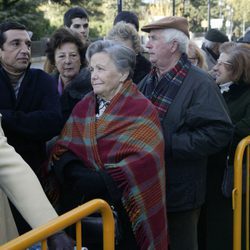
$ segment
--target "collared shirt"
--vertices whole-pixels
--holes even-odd
[[[226,83],[220,84],[219,86],[221,94],[225,93],[223,92],[228,92],[230,90],[230,86],[234,83],[232,82],[228,82]]]
[[[103,114],[107,107],[110,103],[110,101],[105,101],[104,99],[97,97],[97,108],[96,117],[97,119]]]

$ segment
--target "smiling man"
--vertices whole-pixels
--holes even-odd
[[[46,141],[50,139],[59,133],[62,125],[62,119],[60,107],[59,98],[54,80],[47,74],[39,69],[30,69],[31,47],[31,41],[25,26],[18,23],[9,21],[0,24],[0,112],[2,115],[2,126],[8,141],[30,166],[37,175],[40,171],[40,167],[46,158]],[[19,233],[24,233],[28,228],[22,226],[17,222]]]

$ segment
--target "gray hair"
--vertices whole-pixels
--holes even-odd
[[[175,29],[172,28],[168,29],[164,29],[162,33],[164,38],[166,42],[170,42],[174,40],[178,42],[179,46],[179,52],[182,53],[186,53],[187,55],[187,51],[189,40],[189,39],[186,34],[185,35],[182,31]]]
[[[140,38],[138,33],[132,24],[126,23],[122,21],[121,21],[117,23],[116,24],[109,32],[107,36],[107,39],[110,40],[115,40],[120,39],[126,41],[126,40],[130,40],[134,49],[136,53],[139,53],[141,49]]]
[[[217,44],[221,44],[221,43],[210,41],[204,38],[203,43],[206,49],[207,48],[208,48],[212,50],[213,48],[217,46]]]
[[[117,69],[122,73],[129,72],[128,79],[131,79],[133,75],[136,61],[136,56],[135,52],[131,49],[122,45],[119,43],[114,41],[106,40],[99,40],[92,43],[91,43],[86,52],[86,58],[88,62],[89,62],[92,56],[97,53],[107,53],[113,61]]]

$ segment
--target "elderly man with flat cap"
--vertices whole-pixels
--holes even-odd
[[[170,244],[171,250],[194,250],[198,249],[197,238],[197,225],[201,206],[204,202],[206,185],[206,171],[207,159],[209,155],[219,151],[228,144],[232,134],[232,123],[225,109],[224,103],[218,90],[211,77],[206,73],[190,63],[187,57],[187,46],[189,39],[188,23],[186,19],[182,17],[166,17],[143,27],[141,30],[149,33],[149,39],[146,46],[148,48],[149,58],[153,66],[151,71],[139,84],[139,88],[144,95],[151,100],[158,110],[164,134],[165,144],[166,176],[166,199],[168,212]]]

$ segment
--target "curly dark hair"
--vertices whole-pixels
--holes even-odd
[[[87,48],[88,44],[83,43],[78,33],[73,31],[68,28],[66,28],[62,27],[55,31],[50,38],[48,44],[47,42],[47,47],[45,52],[47,57],[49,61],[52,65],[55,65],[55,53],[56,49],[62,46],[63,44],[68,43],[72,43],[76,45],[77,46],[80,57],[82,67],[86,66],[86,62],[85,55]]]

